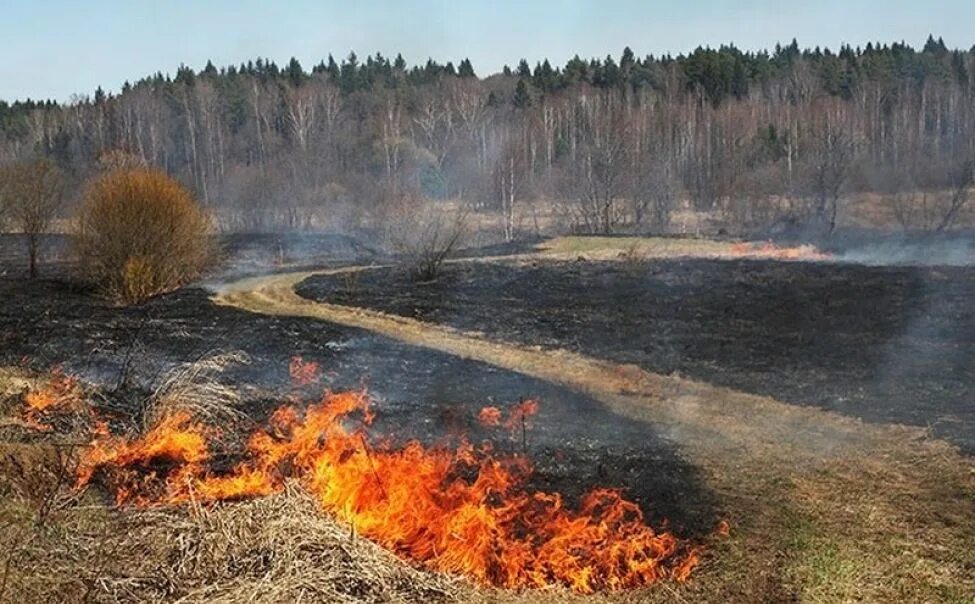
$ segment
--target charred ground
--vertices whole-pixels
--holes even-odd
[[[507,264],[455,263],[436,281],[418,285],[393,268],[364,272],[354,284],[336,277],[316,276],[299,286],[299,293],[310,298],[374,309],[487,334],[509,341],[575,350],[592,356],[636,364],[658,373],[678,372],[694,378],[805,405],[813,405],[874,421],[930,426],[935,435],[949,438],[969,452],[975,451],[972,369],[975,365],[975,269],[962,267],[867,267],[853,264],[746,260],[677,259],[673,260],[606,262],[550,262]]]

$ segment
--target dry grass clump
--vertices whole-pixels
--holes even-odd
[[[184,186],[157,169],[136,168],[114,170],[99,177],[90,185],[78,217],[76,239],[76,249],[82,274],[112,298],[125,303],[137,303],[157,294],[173,289],[199,276],[213,259],[213,246],[209,219]]]
[[[413,568],[382,547],[354,535],[349,529],[321,513],[313,499],[294,487],[286,492],[260,499],[205,508],[141,510],[107,508],[90,497],[84,504],[62,502],[42,517],[36,503],[8,494],[0,499],[0,548],[0,602],[183,602],[428,602],[484,600],[473,596],[476,590],[461,580]]]
[[[166,558],[173,561],[168,570],[179,585],[183,602],[237,602],[246,601],[279,602],[311,601],[318,602],[437,602],[458,600],[461,592],[470,592],[471,588],[457,579],[413,568],[385,549],[367,540],[356,537],[350,530],[322,513],[314,500],[299,488],[292,487],[281,494],[257,500],[206,509],[193,509],[190,514],[172,513],[160,514],[158,524],[142,535],[135,535],[135,542],[149,543],[162,525],[171,538]],[[115,589],[112,581],[105,581],[108,592]],[[137,598],[157,595],[143,592]],[[124,589],[125,580],[116,584]]]
[[[219,381],[219,376],[230,367],[249,363],[249,356],[239,351],[210,353],[193,362],[183,364],[168,372],[145,404],[143,411],[143,429],[157,424],[165,417],[182,412],[202,422],[215,425],[233,425],[245,420],[246,416],[240,409],[241,398],[238,390]]]

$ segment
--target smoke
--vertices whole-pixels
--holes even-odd
[[[975,266],[975,237],[946,237],[938,238],[928,237],[917,239],[902,238],[895,240],[878,241],[856,244],[840,252],[835,253],[835,258],[839,261],[874,266]]]
[[[201,285],[217,291],[222,283],[239,278],[283,270],[300,270],[304,268],[348,265],[375,262],[383,256],[380,251],[356,238],[342,234],[295,232],[267,234],[235,234],[221,238],[221,259],[213,275]]]

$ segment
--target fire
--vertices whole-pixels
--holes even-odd
[[[744,242],[732,244],[730,248],[730,255],[743,257],[782,260],[826,260],[831,258],[831,254],[820,251],[813,245],[804,245],[793,247],[783,247],[775,245],[771,240],[766,242]]]
[[[502,427],[512,432],[527,427],[529,418],[537,414],[539,407],[538,401],[533,399],[528,399],[520,402],[512,408],[508,415],[507,419],[504,419],[502,411],[498,408],[494,406],[483,407],[478,414],[478,421],[485,427]]]
[[[318,381],[320,368],[318,363],[313,361],[304,361],[301,356],[296,355],[292,357],[289,365],[289,373],[293,383],[298,387],[308,386]]]
[[[213,467],[215,429],[201,425],[185,414],[167,415],[141,437],[130,439],[101,432],[81,459],[76,484],[80,488],[98,477],[114,492],[116,503],[144,506],[216,501],[261,496],[282,490],[287,480],[296,480],[313,494],[325,511],[350,524],[356,532],[432,570],[466,575],[479,583],[507,588],[542,588],[561,584],[581,593],[637,587],[664,578],[684,582],[699,559],[670,533],[657,532],[645,523],[641,509],[613,489],[594,489],[573,510],[560,494],[530,490],[528,483],[533,467],[523,455],[498,455],[488,443],[477,447],[464,440],[454,448],[433,448],[413,440],[400,448],[370,444],[369,431],[373,418],[365,391],[328,393],[304,409],[292,404],[278,408],[264,427],[253,432],[234,466],[219,472]],[[538,410],[537,400],[522,402],[510,411],[504,425],[519,425]],[[481,411],[480,418],[501,425],[501,411],[490,407]]]
[[[25,422],[39,430],[45,431],[51,429],[49,424],[53,416],[78,406],[81,401],[81,395],[77,378],[64,373],[60,367],[56,367],[51,370],[48,382],[40,388],[29,391],[24,398],[25,407],[22,414]]]
[[[524,428],[529,418],[537,414],[539,406],[538,402],[532,398],[521,402],[513,409],[503,426],[512,432],[520,426]]]
[[[496,427],[501,425],[502,419],[502,412],[497,407],[489,406],[481,409],[478,415],[478,419],[481,424],[486,427]]]
[[[115,490],[115,499],[118,506],[128,502],[151,504],[157,496],[150,491],[158,490],[160,486],[155,484],[158,474],[153,465],[166,464],[175,470],[166,474],[164,481],[165,491],[172,494],[179,492],[188,478],[200,475],[204,472],[203,463],[210,459],[207,434],[212,432],[202,425],[194,422],[187,413],[177,413],[165,416],[142,437],[134,439],[112,436],[104,423],[99,427],[89,449],[81,458],[76,473],[76,485],[80,487],[88,483],[96,472],[103,468],[113,468],[107,473],[109,485]],[[166,498],[171,501],[175,499],[172,495]]]

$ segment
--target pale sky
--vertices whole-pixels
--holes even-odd
[[[0,99],[47,98],[66,101],[74,94],[91,94],[97,86],[116,92],[126,80],[134,81],[157,71],[172,74],[181,63],[200,70],[209,58],[219,67],[265,56],[283,65],[294,55],[308,69],[331,52],[338,61],[353,50],[361,57],[378,51],[392,58],[399,51],[411,65],[431,57],[442,62],[470,57],[479,76],[494,73],[524,57],[532,64],[547,57],[560,66],[574,54],[590,57],[618,56],[627,44],[638,55],[687,52],[698,46],[732,42],[745,49],[769,48],[797,37],[801,47],[828,46],[834,49],[844,42],[862,46],[869,41],[905,41],[919,48],[929,33],[943,37],[948,47],[968,49],[975,45],[975,0],[802,0],[689,0],[669,2],[626,0],[565,0],[561,1],[503,0],[476,2],[461,0],[361,1],[155,0],[3,0],[0,23]]]

